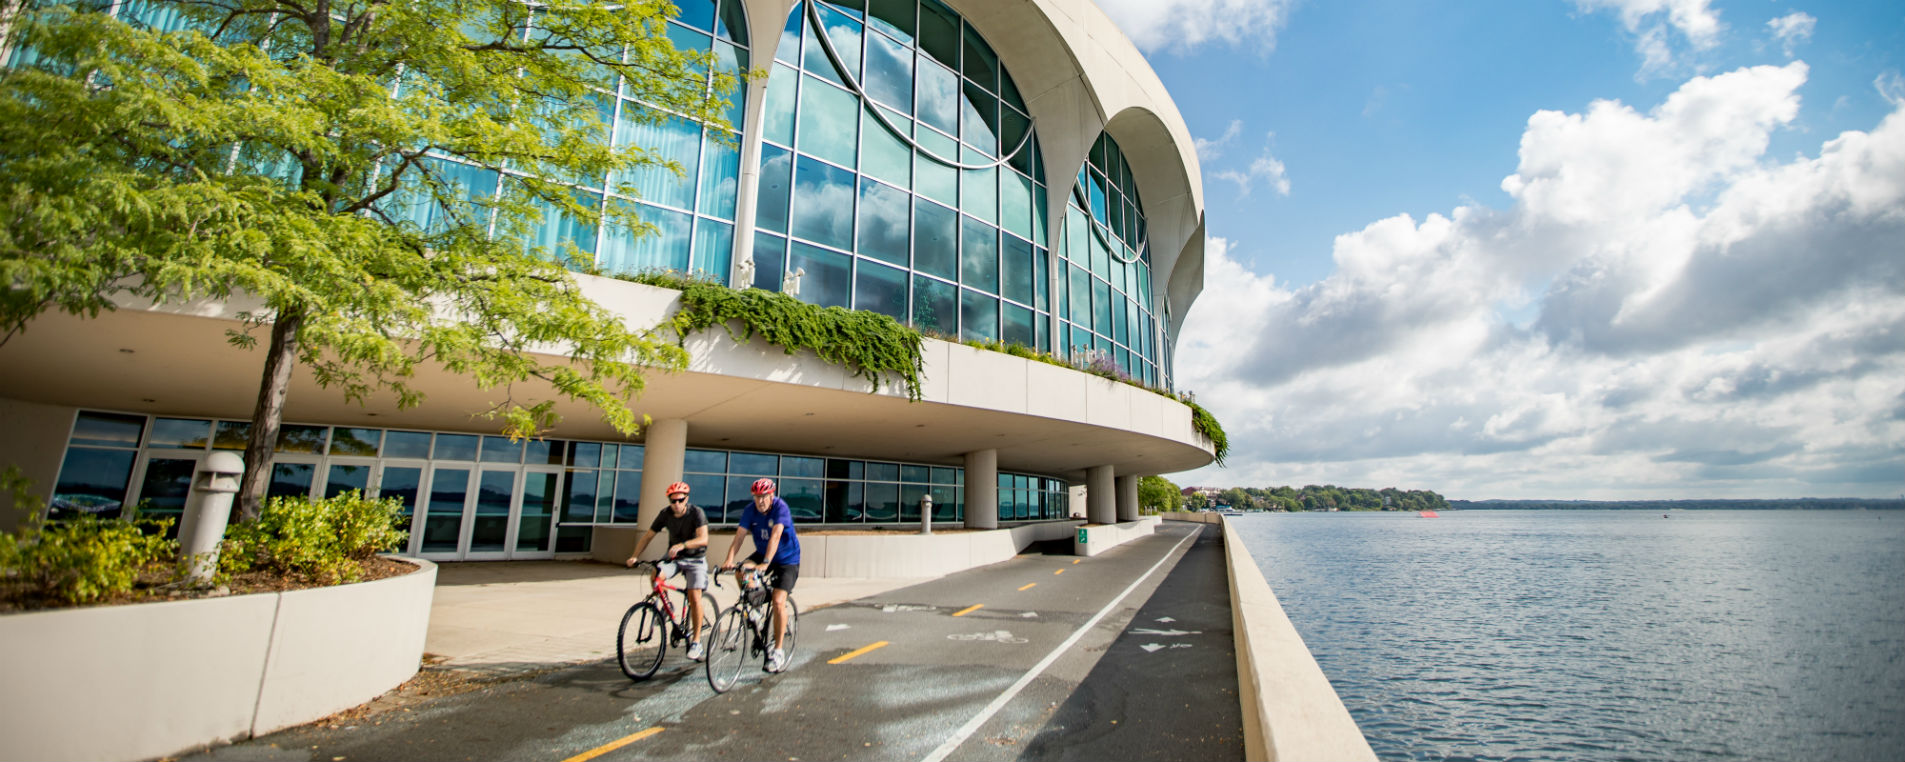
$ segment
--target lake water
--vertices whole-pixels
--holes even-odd
[[[1432,520],[1409,514],[1276,514],[1244,517],[1234,523],[1293,622],[1381,759],[1905,760],[1905,513],[1880,511],[1675,511],[1669,515],[1635,511],[1449,511]]]

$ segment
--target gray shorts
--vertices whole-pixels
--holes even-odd
[[[683,577],[683,582],[680,587],[685,590],[690,589],[704,590],[708,588],[709,580],[707,565],[705,557],[679,558],[674,561],[677,566],[678,573]]]

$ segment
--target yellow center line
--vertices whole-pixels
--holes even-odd
[[[1063,574],[1066,570],[1062,568],[1054,571],[1054,575]]]
[[[562,762],[585,762],[623,747],[632,743],[662,732],[664,728],[658,726],[648,728],[565,760]]]
[[[1082,559],[1074,559],[1072,562],[1073,565],[1080,563]]]
[[[1024,591],[1031,588],[1036,586],[1037,583],[1030,583],[1017,589],[1020,591]]]
[[[951,615],[957,617],[959,617],[983,607],[983,604],[975,604]]]
[[[826,663],[831,664],[839,664],[885,646],[889,645],[889,641],[879,641],[830,660]]]

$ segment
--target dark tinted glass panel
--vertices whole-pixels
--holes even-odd
[[[958,330],[958,300],[957,287],[951,284],[921,276],[915,276],[912,312],[912,324],[917,329],[931,331],[948,336],[956,335]]]
[[[762,233],[756,235],[753,258],[756,269],[753,283],[753,287],[772,292],[780,292],[786,254],[786,239],[768,234]]]
[[[430,457],[431,434],[422,432],[396,431],[388,431],[384,439],[383,457],[400,458],[426,458]]]
[[[570,465],[582,467],[595,467],[600,465],[600,458],[603,446],[599,443],[577,442],[572,449],[573,454],[570,460]]]
[[[77,445],[93,445],[119,447],[138,447],[146,420],[145,416],[82,412],[78,415],[70,443]]]
[[[797,167],[792,231],[795,236],[837,248],[846,249],[852,247],[854,194],[854,175],[850,172],[812,159],[802,158]]]
[[[524,479],[523,497],[517,532],[516,550],[537,552],[550,550],[550,529],[558,496],[557,475],[548,473],[525,473]]]
[[[931,481],[936,484],[955,484],[959,482],[959,473],[960,469],[939,467],[935,467],[931,469]]]
[[[591,549],[593,528],[585,526],[578,527],[560,527],[557,534],[556,551],[561,553],[582,552],[587,552]]]
[[[866,466],[866,479],[873,481],[895,481],[899,480],[900,469],[898,464],[874,462],[868,462]]]
[[[327,499],[353,490],[367,495],[371,466],[361,465],[333,464],[329,469],[323,494]]]
[[[796,522],[818,522],[824,519],[824,482],[814,479],[786,479],[781,481],[778,494],[789,506]]]
[[[506,550],[506,541],[509,528],[508,521],[514,488],[515,474],[509,471],[486,471],[482,472],[479,482],[469,550],[473,552],[493,552]]]
[[[715,0],[670,0],[680,12],[675,19],[681,22],[705,31],[713,30]]]
[[[50,506],[49,517],[57,519],[86,514],[115,519],[121,514],[136,453],[130,450],[108,450],[74,447],[67,450]]]
[[[922,199],[915,201],[914,242],[914,270],[949,279],[957,278],[957,251],[956,240],[958,215],[954,211]]]
[[[908,265],[911,195],[905,191],[868,179],[861,179],[860,184],[860,206],[857,251],[861,254],[902,266]]]
[[[797,241],[792,244],[789,266],[797,272],[804,271],[798,296],[803,301],[823,307],[835,306],[846,307],[849,301],[852,256],[827,250]]]
[[[794,477],[817,478],[825,475],[824,459],[790,456],[784,456],[781,460],[781,474],[786,477]]]
[[[965,76],[990,91],[998,91],[998,60],[996,55],[988,44],[982,40],[971,27],[967,26],[964,30],[964,57],[962,63],[962,71]]]
[[[418,503],[422,469],[414,467],[385,467],[381,475],[378,493],[380,499],[396,497],[403,506],[402,514],[407,517],[413,515]],[[407,520],[403,527],[408,528]]]
[[[960,520],[962,513],[961,505],[963,500],[963,496],[959,488],[950,486],[935,486],[930,491],[934,499],[933,520],[937,522],[950,522]]]
[[[315,476],[315,465],[307,463],[275,463],[272,468],[271,478],[267,490],[267,498],[278,497],[309,497]]]
[[[890,522],[898,519],[899,485],[894,483],[869,482],[864,485],[864,504],[865,520],[869,522]]]
[[[864,514],[863,499],[863,485],[859,482],[839,481],[829,480],[825,486],[825,522],[832,523],[859,522]]]
[[[751,485],[756,477],[746,476],[736,476],[727,478],[727,496],[726,509],[724,513],[723,523],[737,523],[743,511],[752,509]],[[716,520],[710,514],[710,521]]]
[[[475,460],[480,441],[480,437],[472,435],[437,434],[433,458],[440,460]]]
[[[211,440],[212,425],[209,420],[199,419],[179,419],[159,418],[154,421],[151,434],[148,439],[148,447],[203,449]]]
[[[639,472],[625,472],[617,473],[617,481],[613,494],[613,507],[612,520],[616,523],[633,523],[637,521],[639,512],[641,478]]]
[[[1014,236],[1002,236],[1000,251],[1002,278],[1001,294],[1007,298],[1029,305],[1033,303],[1033,276],[1034,266],[1032,245]]]
[[[930,468],[926,466],[906,465],[901,465],[901,481],[922,483],[930,481]]]
[[[920,521],[922,501],[932,491],[929,486],[922,484],[913,484],[909,483],[901,485],[901,500],[899,508],[899,521],[903,523],[916,523]]]
[[[907,296],[907,277],[905,271],[895,268],[879,265],[867,260],[861,260],[858,264],[853,309],[876,311],[904,322],[906,318]]]
[[[524,448],[523,441],[510,442],[508,438],[499,436],[486,436],[482,438],[481,451],[481,461],[492,463],[520,463],[523,458]]]
[[[526,449],[525,463],[532,465],[560,465],[565,463],[566,442],[559,440],[528,440],[525,445]]]
[[[250,422],[220,421],[216,425],[213,445],[213,449],[236,450],[242,450],[246,448],[250,434]]]
[[[613,513],[613,498],[616,480],[621,472],[610,470],[603,470],[597,473],[597,480],[596,493],[597,497],[594,521],[598,523],[607,523],[611,521]],[[637,479],[640,475],[633,473],[629,473],[626,478]]]
[[[683,479],[690,487],[690,502],[703,510],[708,520],[713,523],[720,523],[724,521],[725,502],[724,497],[725,477],[719,475],[697,474],[687,474]]]
[[[961,261],[962,282],[969,287],[997,293],[999,280],[999,256],[998,235],[995,229],[971,218],[962,218]]]
[[[961,100],[961,139],[967,144],[979,149],[989,156],[997,156],[999,151],[998,126],[998,103],[996,98],[968,82],[963,88],[963,96]]]
[[[1035,345],[1036,337],[1033,313],[1027,309],[1007,304],[1002,306],[1001,340],[1010,343],[1016,343],[1030,348]]]
[[[562,520],[566,522],[593,522],[597,492],[597,479],[596,472],[583,470],[569,470],[568,475],[568,494]]]
[[[142,519],[170,519],[174,522],[166,531],[167,537],[176,537],[180,527],[179,522],[188,497],[192,480],[197,464],[197,459],[167,458],[152,458],[147,461],[139,492],[138,517]]]
[[[379,455],[381,440],[384,432],[379,429],[363,429],[339,427],[333,430],[329,451],[333,455],[359,456],[372,457]]]
[[[467,498],[470,472],[464,469],[439,469],[433,472],[429,501],[425,519],[421,548],[422,552],[453,552],[457,550],[464,506]]]
[[[694,473],[724,473],[727,469],[727,452],[717,450],[704,450],[688,449],[684,456],[684,471]]]
[[[779,457],[775,455],[736,452],[730,455],[730,472],[736,474],[758,476],[776,476],[779,472]],[[743,495],[747,494],[744,488]]]
[[[643,467],[645,449],[642,445],[624,444],[619,446],[620,454],[618,467],[622,469],[639,469]]]
[[[923,0],[919,22],[919,45],[926,52],[950,68],[957,70],[960,44],[960,22],[958,16],[949,8],[936,0]]]
[[[761,229],[784,233],[788,228],[790,194],[792,186],[793,154],[789,151],[765,144],[762,149],[761,170],[757,203],[757,224]]]
[[[916,0],[869,0],[869,22],[874,29],[890,35],[904,42],[910,42],[913,38],[915,30],[917,4]]]
[[[864,463],[860,461],[836,459],[827,459],[826,464],[826,476],[830,479],[852,479],[857,480],[864,477]]]
[[[998,313],[999,303],[996,298],[975,291],[961,290],[961,313],[962,325],[960,335],[962,339],[975,339],[996,340],[998,336]]]
[[[742,0],[721,0],[716,30],[719,36],[744,43],[748,41],[747,24]]]

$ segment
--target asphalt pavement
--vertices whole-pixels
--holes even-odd
[[[544,672],[460,679],[457,670],[428,670],[410,685],[367,706],[315,723],[187,758],[197,760],[559,760],[565,762],[692,759],[883,760],[1243,759],[1243,744],[1230,614],[1220,528],[1166,521],[1157,533],[1091,558],[1035,554],[802,613],[798,648],[789,671],[771,675],[750,668],[730,692],[715,695],[699,665],[672,651],[658,675],[632,683],[609,660],[552,668]]]

